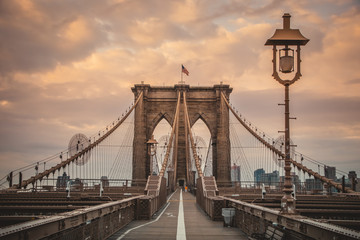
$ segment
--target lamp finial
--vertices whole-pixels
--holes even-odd
[[[290,29],[290,21],[291,15],[288,13],[284,13],[283,18],[283,29]]]

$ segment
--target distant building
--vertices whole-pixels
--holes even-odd
[[[325,177],[332,180],[336,180],[336,167],[325,166],[324,169],[325,173]]]
[[[355,171],[349,171],[348,176],[349,180],[350,179],[354,178],[357,179],[357,175]]]
[[[291,172],[292,184],[295,185],[296,189],[296,191],[298,191],[302,189],[301,185],[301,181],[298,175],[297,176],[295,172]]]
[[[292,181],[293,184],[297,184],[301,182],[300,181],[298,174],[297,176],[295,172],[291,172],[290,174]]]
[[[265,172],[263,168],[259,169],[258,169],[254,171],[254,182],[258,184],[259,184],[261,183],[262,175],[266,173]]]
[[[241,181],[241,177],[240,166],[238,166],[234,164],[231,168],[231,181],[234,182],[239,182]]]
[[[279,184],[279,173],[278,171],[274,171],[271,173],[263,173],[261,176],[261,183],[263,183],[268,186],[278,186]]]
[[[316,179],[306,179],[305,185],[306,189],[306,191],[322,191],[323,189],[323,185],[321,181],[322,180]]]
[[[62,188],[66,188],[67,184],[67,183],[70,179],[70,176],[67,175],[65,171],[62,176],[58,176],[56,184],[57,189]]]
[[[296,186],[296,191],[300,191],[298,190],[302,189],[301,182],[299,177],[295,172],[291,172],[290,174],[291,178],[291,184]],[[284,187],[285,179],[285,177],[284,176],[280,176],[279,179],[279,185],[282,189]]]
[[[360,186],[359,186],[360,184],[358,184],[358,180],[357,175],[355,171],[349,171],[348,177],[350,185],[351,185],[351,189],[357,192],[359,192],[360,190]]]

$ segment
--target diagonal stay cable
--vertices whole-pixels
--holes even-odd
[[[225,102],[227,106],[237,119],[245,128],[248,131],[258,140],[277,155],[283,157],[281,158],[285,158],[285,154],[283,153],[274,146],[270,144],[254,131],[239,117],[230,105],[225,96],[223,92],[221,92],[221,95]],[[325,177],[301,164],[292,159],[290,159],[291,164],[292,164],[298,168],[320,180],[336,188],[337,190],[342,191],[343,187],[341,183],[337,183],[334,181]],[[354,191],[347,187],[343,189],[348,193],[353,193]]]
[[[143,92],[141,92],[138,97],[135,103],[131,108],[117,124],[113,126],[110,130],[96,141],[78,153],[64,161],[63,161],[55,166],[28,179],[23,181],[17,185],[13,185],[12,187],[13,189],[18,188],[24,188],[28,185],[30,184],[34,184],[37,180],[41,180],[43,177],[47,176],[51,173],[53,173],[57,170],[62,168],[74,161],[98,145],[103,141],[119,127],[127,118],[135,108],[140,100],[141,99],[143,98]]]
[[[163,177],[167,166],[170,153],[173,141],[174,135],[176,128],[176,126],[177,120],[179,116],[180,98],[180,92],[178,92],[177,100],[177,104],[176,108],[175,117],[173,122],[172,129],[169,141],[164,159],[161,170],[160,171],[159,176],[162,177]]]
[[[199,177],[203,177],[203,174],[201,169],[201,165],[197,154],[196,151],[195,145],[193,137],[191,130],[189,117],[187,109],[186,92],[183,92],[184,105],[184,109],[185,121],[187,122],[186,126],[187,124],[188,133],[190,137],[191,145],[192,150],[194,159],[195,159],[195,163],[198,173]]]

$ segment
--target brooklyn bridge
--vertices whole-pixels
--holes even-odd
[[[0,238],[7,239],[185,239],[223,239],[262,239],[266,234],[272,239],[359,239],[360,196],[354,190],[354,185],[347,185],[334,179],[335,167],[328,167],[296,151],[291,145],[289,163],[290,167],[286,168],[285,160],[284,137],[273,139],[239,113],[230,101],[231,87],[222,83],[211,87],[192,86],[182,83],[169,87],[160,87],[142,83],[132,87],[134,102],[120,117],[92,136],[77,134],[70,140],[68,149],[51,157],[12,172],[2,179],[1,204],[1,223]],[[208,129],[210,138],[205,141],[195,129],[199,122]],[[156,137],[159,133],[166,132],[161,138]],[[291,189],[290,193],[286,192],[287,187]]]

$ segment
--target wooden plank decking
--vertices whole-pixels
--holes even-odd
[[[155,216],[153,220],[147,221],[134,221],[111,237],[110,240],[121,239],[127,240],[134,239],[176,239],[177,234],[180,197],[181,190],[179,188],[169,199],[165,210],[160,210],[158,214],[161,217]],[[219,221],[216,222],[209,219],[209,218],[196,204],[196,198],[191,194],[187,192],[182,192],[184,215],[186,238],[187,240],[196,239],[200,239],[215,240],[219,239],[223,240],[238,239],[247,239],[247,236],[237,228],[223,227],[223,222]]]

